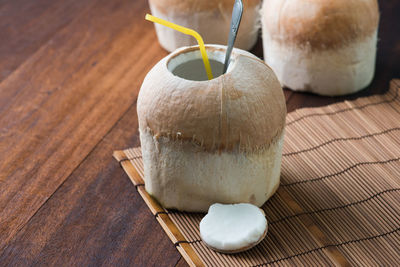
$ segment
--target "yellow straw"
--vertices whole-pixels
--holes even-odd
[[[178,31],[183,33],[189,35],[193,36],[197,41],[199,45],[205,68],[207,75],[209,80],[213,79],[212,71],[205,47],[204,42],[200,34],[199,34],[195,31],[176,24],[170,22],[153,16],[147,13],[145,19],[160,24]]]

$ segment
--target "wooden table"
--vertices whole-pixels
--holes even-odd
[[[182,266],[187,265],[151,214],[123,171],[112,157],[112,151],[139,145],[136,106],[137,94],[144,77],[154,64],[167,54],[158,44],[152,24],[143,19],[148,9],[147,0],[70,0],[66,1],[44,0],[14,0],[0,2],[0,234],[0,265],[23,266],[27,265],[100,266],[127,266],[131,265]],[[381,12],[380,34],[376,76],[372,84],[359,94],[344,98],[330,98],[285,91],[289,112],[301,107],[326,105],[334,102],[387,91],[390,78],[400,77],[400,0],[381,0],[380,4]],[[262,47],[260,41],[253,52],[262,57]]]

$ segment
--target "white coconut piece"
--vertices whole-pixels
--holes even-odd
[[[254,205],[245,203],[231,205],[215,204],[210,206],[208,213],[200,222],[200,235],[205,244],[216,251],[224,253],[233,253],[242,252],[253,247],[263,240],[267,232],[267,221],[264,212]]]
[[[206,50],[213,65],[214,79],[208,81],[206,76],[198,47],[186,47],[176,51],[159,62],[147,75],[139,93],[137,111],[138,109],[139,128],[144,167],[144,178],[147,192],[155,198],[166,208],[173,208],[184,211],[193,211],[206,212],[212,203],[250,203],[260,206],[274,194],[279,185],[281,160],[286,111],[285,99],[279,82],[270,68],[262,61],[246,51],[234,49],[231,63],[226,74],[218,76],[221,72],[226,50],[225,46],[207,45]]]
[[[379,17],[377,0],[318,0],[314,1],[294,0],[290,1],[270,0],[264,2],[262,10],[262,21],[264,56],[266,62],[274,71],[283,86],[296,91],[306,91],[329,96],[352,94],[368,86],[374,77]]]
[[[205,43],[214,44],[227,44],[230,27],[230,22],[234,0],[172,0],[149,0],[150,9],[153,15],[174,23],[190,28],[198,32],[203,38]],[[239,32],[235,43],[235,47],[246,50],[250,50],[254,46],[258,39],[258,34],[260,27],[260,14],[261,0],[244,0],[244,11]],[[168,51],[171,52],[180,47],[195,45],[197,42],[193,37],[186,35],[164,26],[155,24],[156,32],[161,46]]]

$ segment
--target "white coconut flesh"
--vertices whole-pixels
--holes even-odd
[[[200,234],[203,241],[211,248],[217,251],[225,253],[232,253],[241,252],[253,247],[263,240],[266,235],[267,229],[267,221],[263,212],[263,211],[254,205],[245,203],[239,204],[214,204],[210,206],[208,213],[200,222]]]

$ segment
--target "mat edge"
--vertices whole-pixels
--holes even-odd
[[[177,250],[190,266],[205,266],[205,265],[198,256],[194,249],[192,248],[190,244],[182,243],[177,242],[187,241],[176,225],[172,221],[167,214],[161,214],[155,217],[169,238],[176,247]],[[118,150],[113,152],[113,156],[127,174],[129,178],[136,188],[138,192],[154,216],[155,216],[157,212],[164,211],[164,210],[145,190],[143,186],[137,186],[145,184],[144,182],[127,156],[124,150]]]

